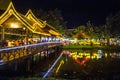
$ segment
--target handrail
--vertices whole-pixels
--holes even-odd
[[[2,48],[1,47],[0,52],[3,51],[12,50],[17,49],[30,47],[35,46],[39,46],[37,45],[41,46],[44,45],[48,45],[56,43],[60,43],[58,42],[45,42],[43,43],[31,44],[20,46],[13,47],[7,48]]]
[[[47,50],[47,49],[55,47],[60,45],[60,42],[45,42],[43,43],[30,44],[26,45],[13,47],[7,48],[1,48],[0,51],[0,62],[2,59],[2,63],[3,61],[4,63],[12,61],[20,58],[21,59],[25,59],[26,58],[35,54],[37,54],[42,51]]]

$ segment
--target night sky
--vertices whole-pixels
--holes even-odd
[[[13,0],[14,3],[17,8],[21,10],[25,10],[27,11],[29,9],[40,9],[40,8],[47,11],[48,10],[52,10],[56,8],[59,8],[57,9],[62,11],[61,12],[65,21],[67,21],[67,24],[68,28],[72,28],[82,24],[85,24],[89,19],[92,23],[97,24],[101,24],[105,23],[105,18],[111,14],[113,14],[113,15],[119,11],[120,9],[120,0]]]

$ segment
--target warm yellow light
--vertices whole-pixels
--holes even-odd
[[[61,60],[59,65],[56,71],[57,74],[62,64],[64,64],[64,60]]]
[[[55,31],[54,31],[50,29],[49,32],[54,35],[61,35]]]
[[[11,28],[19,28],[18,24],[16,23],[11,23]]]
[[[24,30],[27,28],[23,27],[23,31]]]

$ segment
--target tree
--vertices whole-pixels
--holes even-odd
[[[33,12],[37,13],[36,16],[41,19],[45,21],[52,26],[59,32],[64,35],[67,33],[65,33],[66,31],[66,23],[63,19],[62,14],[61,16],[61,11],[57,9],[54,10],[44,11],[41,9],[40,10],[36,10]]]
[[[102,36],[102,31],[100,26],[95,26],[94,29],[94,37],[97,38],[101,38]]]
[[[111,15],[107,17],[106,23],[109,27],[112,35],[114,36],[111,36],[115,38],[119,36],[120,36],[120,32],[119,34],[120,28],[120,11],[114,15]]]
[[[66,25],[66,21],[65,23],[61,14],[61,11],[57,9],[56,9],[52,11],[48,11],[49,17],[45,20],[48,20],[48,23],[55,27],[61,34],[65,34]]]
[[[73,36],[75,38],[81,39],[82,38],[86,38],[87,37],[85,32],[86,28],[86,26],[85,25],[82,25],[78,26],[78,27],[74,29]]]
[[[105,33],[105,36],[107,40],[107,45],[111,44],[110,43],[111,31],[110,18],[108,16],[106,19],[105,30],[104,29]]]
[[[94,32],[93,23],[92,25],[90,21],[88,21],[87,24],[86,30],[86,34],[90,36],[90,38],[91,40],[94,36]]]

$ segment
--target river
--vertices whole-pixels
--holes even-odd
[[[66,79],[71,80],[69,79],[75,80],[73,79],[78,80],[120,80],[120,52],[115,51],[111,51],[95,50],[65,50],[61,53],[63,53],[62,57],[60,59],[56,65],[55,65],[54,69],[49,76],[50,77],[58,78],[62,79]]]
[[[20,71],[23,69],[21,69],[15,73],[11,74],[8,75],[10,76],[5,75],[1,75],[1,77],[10,77],[12,76],[12,78],[19,77],[19,78],[28,77],[26,78],[31,77],[31,78],[35,77],[44,79],[52,80],[50,79],[47,78],[55,78],[53,80],[57,79],[62,80],[96,80],[120,80],[120,53],[119,51],[111,50],[113,51],[96,50],[92,50],[72,49],[74,50],[70,49],[72,50],[64,50],[59,54],[58,52],[56,57],[51,56],[53,57],[48,56],[50,57],[46,58],[41,58],[40,61],[31,66],[31,69],[29,73],[26,73],[24,74]],[[10,70],[7,70],[6,73],[10,72]],[[40,79],[36,79],[34,80],[38,80]],[[19,74],[20,76],[16,75]],[[4,73],[6,72],[2,72]],[[21,75],[22,73],[23,75]]]

